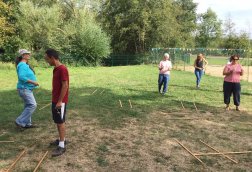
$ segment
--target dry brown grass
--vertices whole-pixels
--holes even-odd
[[[252,154],[234,155],[229,155],[240,163],[234,165],[231,161],[220,156],[206,156],[198,157],[206,164],[205,168],[199,163],[178,144],[173,139],[177,139],[194,153],[201,152],[214,152],[198,141],[202,140],[221,151],[243,151],[252,149],[252,139],[251,135],[252,125],[252,115],[244,112],[236,112],[234,111],[226,112],[222,110],[215,114],[209,112],[182,110],[176,112],[160,111],[151,112],[146,120],[141,120],[134,118],[129,118],[125,119],[123,127],[114,129],[104,128],[100,126],[98,121],[92,118],[84,118],[77,115],[70,115],[67,124],[68,129],[67,131],[68,139],[70,142],[67,146],[67,151],[63,156],[55,158],[48,156],[43,162],[39,171],[53,172],[104,171],[150,171],[148,172],[160,171],[230,171],[230,169],[240,171],[247,171],[251,170],[252,164]],[[47,147],[49,141],[53,138],[55,131],[54,126],[49,124],[33,132],[39,132],[40,134],[33,137],[27,146],[27,139],[22,145],[22,138],[19,137],[18,151],[27,148],[27,154],[18,162],[13,171],[32,171],[46,150],[53,150]],[[7,166],[12,163],[13,159],[9,159],[1,162],[1,166]],[[33,134],[26,130],[27,135],[30,136]],[[192,120],[188,118],[197,118]]]

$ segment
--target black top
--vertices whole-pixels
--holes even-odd
[[[196,67],[202,68],[203,68],[203,60],[201,61],[196,60]],[[196,69],[197,69],[198,68],[196,68]]]

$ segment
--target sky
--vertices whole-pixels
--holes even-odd
[[[197,13],[205,13],[209,7],[215,12],[220,20],[225,21],[229,15],[231,19],[235,24],[236,31],[239,32],[242,30],[247,31],[245,32],[250,33],[250,37],[252,37],[252,1],[250,0],[193,0],[193,2],[198,3],[197,9]]]

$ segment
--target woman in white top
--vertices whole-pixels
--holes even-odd
[[[159,68],[159,72],[158,85],[159,93],[163,94],[164,95],[167,91],[168,85],[170,78],[170,72],[172,68],[172,64],[170,60],[169,59],[169,54],[167,53],[165,53],[163,57],[163,59],[164,60],[160,61],[158,68]],[[163,87],[163,91],[161,92],[162,85],[164,85]]]

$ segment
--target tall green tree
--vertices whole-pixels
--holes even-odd
[[[10,21],[11,13],[10,6],[9,6],[5,3],[2,1],[0,1],[0,38],[1,36],[0,42],[0,46],[1,48],[4,44],[13,33],[14,33],[15,29],[13,25]]]
[[[200,14],[198,20],[198,25],[196,35],[196,39],[195,37],[197,47],[215,47],[218,45],[219,39],[220,41],[222,31],[221,30],[221,22],[222,21],[218,20],[216,13],[210,8],[208,8],[206,13]]]
[[[196,29],[197,23],[196,25],[197,15],[196,11],[197,9],[197,4],[192,1],[194,0],[175,0],[174,5],[178,6],[178,14],[176,18],[179,25],[180,32],[181,32],[179,36],[181,37],[181,39],[180,46],[185,47],[194,47],[195,45],[194,37],[193,35]]]
[[[152,47],[160,46],[164,47],[173,46],[177,45],[178,41],[176,35],[179,35],[177,31],[178,25],[176,19],[176,9],[175,11],[171,0],[126,0],[105,0],[102,6],[99,17],[102,23],[107,32],[111,35],[112,39],[111,41],[114,52],[127,53],[140,53],[145,51]]]
[[[74,60],[88,66],[89,64],[96,65],[101,61],[101,59],[108,56],[110,52],[110,39],[102,30],[93,17],[93,13],[75,1],[65,0],[50,6],[47,3],[38,5],[30,1],[22,1],[20,4],[20,12],[18,15],[18,24],[21,30],[20,35],[22,43],[22,47],[26,47],[34,51],[39,52],[49,47],[52,47],[58,50],[64,54],[74,58]],[[49,2],[48,0],[43,2]]]

